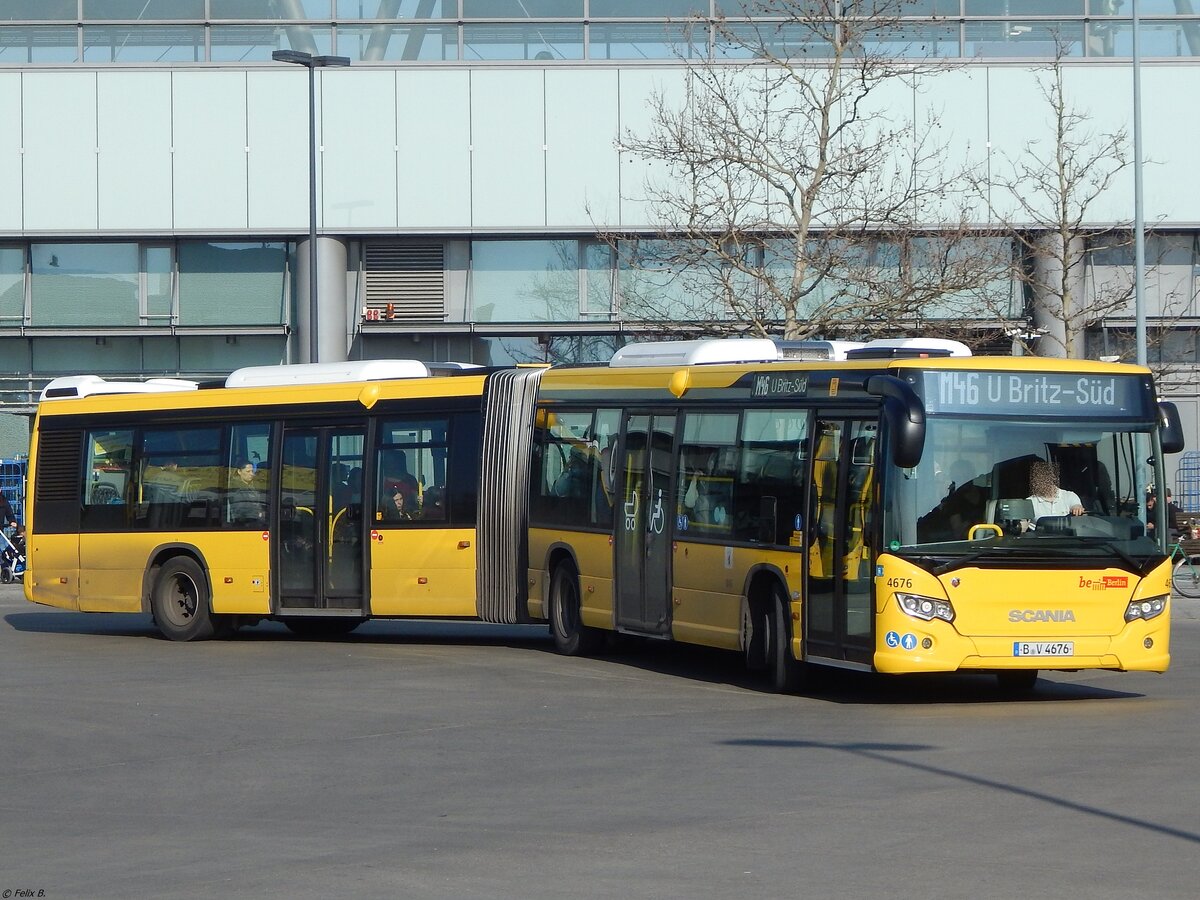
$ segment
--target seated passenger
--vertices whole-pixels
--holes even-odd
[[[390,493],[390,496],[383,496],[380,501],[380,510],[385,521],[405,521],[420,518],[421,508],[418,483],[412,475],[406,473],[393,482],[385,482],[385,494]]]
[[[421,506],[422,518],[426,520],[444,520],[446,516],[444,497],[444,488],[439,486],[433,486],[426,491]]]
[[[254,483],[256,473],[254,465],[248,459],[240,458],[236,462],[228,493],[229,503],[229,521],[237,523],[265,523],[267,518],[266,499],[265,492],[257,487]]]

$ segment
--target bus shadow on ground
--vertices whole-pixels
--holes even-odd
[[[229,640],[270,642],[287,641],[302,643],[316,642],[358,644],[389,644],[535,647],[540,644],[550,644],[546,626],[497,625],[473,621],[380,619],[367,621],[350,634],[322,636],[301,636],[290,631],[282,622],[266,621],[239,628]],[[90,635],[114,637],[138,637],[165,641],[149,614],[113,613],[80,613],[67,611],[9,613],[3,620],[17,632]]]
[[[1023,694],[1004,691],[991,673],[916,674],[896,676],[815,665],[808,668],[804,686],[797,692],[800,697],[840,704],[900,704],[1050,702],[1129,699],[1145,697],[1141,692],[1100,687],[1082,681],[1089,673],[1051,673],[1038,679],[1033,690]],[[619,636],[596,660],[664,675],[766,693],[765,674],[747,671],[740,654],[709,648]]]

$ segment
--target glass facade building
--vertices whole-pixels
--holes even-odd
[[[271,60],[277,49],[346,56],[351,67],[317,72],[319,358],[408,357],[492,363],[603,359],[623,343],[693,314],[688,274],[655,262],[660,231],[644,188],[652,167],[619,147],[622,136],[647,127],[652,95],[679,96],[687,63],[754,63],[756,46],[819,66],[826,51],[793,25],[732,0],[0,0],[0,121],[0,285],[0,399],[10,411],[27,410],[46,379],[63,374],[215,376],[239,366],[308,359],[308,98],[306,73]],[[1132,99],[1130,3],[1113,0],[913,0],[894,27],[861,47],[901,61],[948,62],[944,77],[926,79],[899,100],[917,112],[937,110],[955,146],[996,152],[1046,138],[1048,123],[1030,114],[1041,72],[1060,55],[1071,98],[1093,113],[1099,131],[1128,127]],[[1147,308],[1157,353],[1172,366],[1165,376],[1196,433],[1197,400],[1191,393],[1200,266],[1200,177],[1186,161],[1200,130],[1177,115],[1174,100],[1200,89],[1200,7],[1172,0],[1142,0],[1141,29],[1145,107],[1147,217],[1156,224],[1148,250]],[[1103,292],[1129,278],[1133,253],[1127,239],[1088,245],[1082,292]],[[1087,355],[1120,355],[1128,350],[1134,311],[1118,307],[1087,326]],[[1028,318],[1028,290],[1011,278],[988,286],[994,312],[1020,326]],[[1108,192],[1095,213],[1102,226],[1132,219],[1132,178]],[[880,236],[882,268],[923,266],[919,235],[898,253]],[[977,240],[1001,255],[1025,251],[982,227]]]

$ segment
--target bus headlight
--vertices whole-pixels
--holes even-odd
[[[914,617],[927,621],[937,618],[950,623],[954,620],[955,614],[952,606],[948,601],[914,594],[902,593],[896,593],[897,601],[904,612]]]
[[[1131,601],[1128,605],[1125,614],[1125,620],[1129,622],[1139,619],[1150,620],[1160,615],[1165,610],[1168,598],[1167,594],[1154,597]]]

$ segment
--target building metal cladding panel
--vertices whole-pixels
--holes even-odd
[[[398,69],[396,73],[397,133],[397,222],[401,229],[463,228],[471,222],[471,76],[467,71]]]
[[[307,73],[295,66],[289,66],[271,71],[252,71],[247,74],[248,172],[248,220],[250,229],[306,229],[309,217],[308,188],[308,164]]]
[[[591,70],[553,69],[546,72],[546,183],[547,225],[554,228],[578,228],[587,232],[598,225],[617,226],[620,189],[620,163],[614,140],[618,132],[618,75],[615,69]]]
[[[139,229],[166,230],[172,227],[171,186],[171,74],[166,72],[99,71],[97,76],[98,168],[99,226],[101,230]]]
[[[246,72],[221,71],[177,71],[172,74],[173,92],[174,201],[175,227],[179,229],[243,230],[248,227],[247,206]],[[301,121],[307,123],[307,108],[305,104]]]
[[[1193,66],[1144,67],[1142,72],[1143,122],[1145,212],[1147,225],[1162,230],[1159,220],[1185,222],[1193,228],[1200,221],[1200,166],[1196,166],[1196,149],[1200,144],[1200,118],[1196,111],[1196,99],[1200,94],[1200,68]],[[1133,218],[1131,173],[1127,179],[1130,200],[1123,215],[1127,221]],[[1132,124],[1128,125],[1130,156],[1132,160]],[[1104,97],[1096,97],[1096,103],[1104,103]]]
[[[97,173],[96,72],[25,72],[22,76],[23,179],[25,206],[24,227],[30,231],[75,230],[87,233],[97,228]]]
[[[21,75],[17,73],[0,73],[0,123],[6,123],[0,129],[0,199],[0,232],[19,231],[22,226],[23,205],[21,147],[22,136],[21,85]]]
[[[327,229],[395,228],[396,222],[396,127],[395,74],[389,70],[359,71],[341,69],[320,72],[318,83],[321,101],[319,113],[320,143],[324,150],[318,161],[322,177],[322,226]]]
[[[472,225],[477,228],[543,228],[546,223],[544,92],[544,73],[539,70],[508,71],[478,70],[471,73],[472,155]]]

